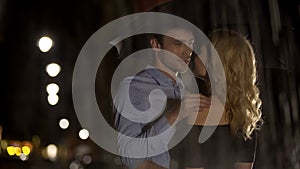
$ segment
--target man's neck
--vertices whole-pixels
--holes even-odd
[[[154,65],[156,68],[157,68],[168,77],[173,80],[174,83],[176,83],[177,72],[175,72],[166,67],[166,66],[159,61],[156,61]]]

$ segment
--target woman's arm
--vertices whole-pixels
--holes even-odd
[[[253,163],[236,163],[235,165],[235,169],[252,169],[253,165]],[[205,169],[203,168],[184,168],[187,169]]]
[[[160,166],[155,163],[151,162],[153,161],[148,160],[146,161],[145,161],[136,167],[135,169],[167,169],[167,168]]]
[[[254,164],[249,162],[247,163],[248,162],[241,163],[243,162],[238,162],[236,163],[235,164],[235,169],[252,169],[253,165]]]

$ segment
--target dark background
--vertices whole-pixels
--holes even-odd
[[[127,14],[146,11],[159,4],[163,4],[164,0],[98,0],[82,1],[42,0],[38,1],[30,0],[25,1],[17,0],[0,0],[0,32],[1,80],[0,84],[1,94],[0,124],[3,128],[2,140],[32,141],[33,136],[38,136],[41,141],[39,146],[35,147],[28,161],[22,161],[7,155],[3,148],[0,152],[0,169],[21,168],[69,168],[71,162],[77,159],[76,152],[80,145],[87,145],[90,149],[89,153],[92,157],[92,163],[88,165],[81,165],[85,168],[120,168],[117,157],[100,148],[89,139],[84,141],[79,139],[78,132],[81,128],[74,111],[72,100],[72,74],[76,59],[83,45],[94,32],[111,21]],[[295,0],[251,0],[247,1],[239,0],[172,0],[177,14],[193,23],[206,33],[210,30],[216,28],[229,28],[247,35],[254,47],[258,63],[258,82],[263,103],[263,117],[265,122],[260,133],[255,168],[268,169],[300,169],[300,131],[299,124],[300,116],[299,112],[300,94],[300,57],[299,53],[300,23],[300,2]],[[57,161],[48,161],[41,156],[42,149],[50,143],[60,146],[66,153],[58,157]],[[50,106],[47,102],[46,84],[54,82],[60,86],[60,101],[56,106]],[[54,40],[54,47],[47,53],[40,52],[36,44],[39,38],[46,35]],[[50,62],[57,62],[62,68],[62,72],[55,78],[48,77],[44,67]],[[58,120],[63,117],[67,117],[70,121],[70,127],[66,130],[61,130],[58,125]],[[111,73],[114,63],[108,58],[107,64],[102,64],[101,70]],[[107,94],[99,95],[100,100],[107,100]],[[106,114],[109,110],[102,104]]]

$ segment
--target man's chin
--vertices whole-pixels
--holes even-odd
[[[179,70],[178,72],[181,73],[186,73],[188,70],[188,66],[186,66],[186,67]]]

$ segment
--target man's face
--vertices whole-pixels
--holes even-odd
[[[167,50],[168,51],[174,54],[175,55],[170,55],[170,54],[166,52],[162,52],[160,57],[163,64],[172,71],[175,72],[185,72],[188,68],[188,64],[190,61],[191,56],[193,47],[194,39],[194,37],[191,31],[184,29],[179,28],[175,28],[166,32],[165,36],[163,36],[161,49]]]

